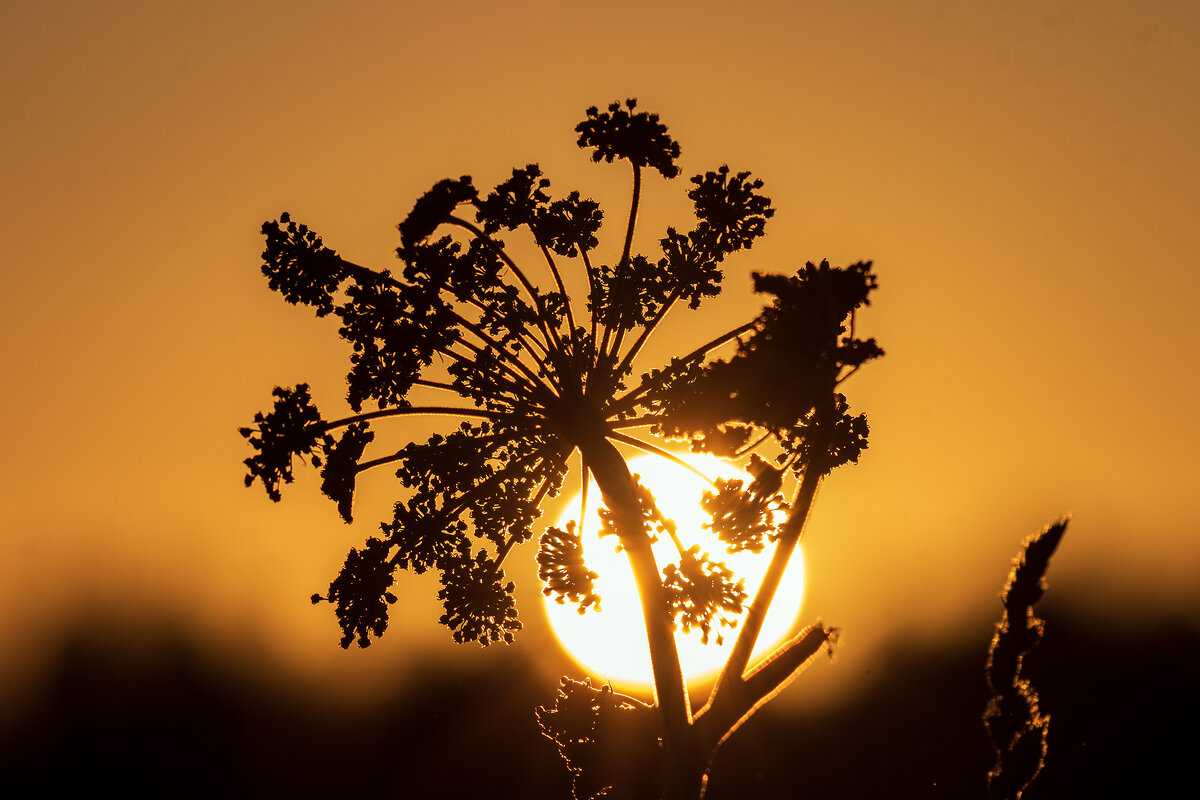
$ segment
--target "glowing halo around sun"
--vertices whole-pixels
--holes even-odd
[[[582,538],[585,563],[600,576],[594,582],[602,610],[579,614],[576,603],[559,604],[553,596],[545,598],[544,607],[555,634],[568,654],[591,674],[618,687],[647,688],[652,685],[650,657],[635,583],[625,554],[615,552],[616,536],[599,537],[598,506],[602,503],[597,485],[592,481],[588,491],[588,505]],[[730,553],[714,534],[700,526],[711,519],[699,505],[703,492],[712,486],[687,469],[657,456],[644,456],[629,460],[630,469],[653,494],[662,513],[677,523],[677,532],[685,549],[697,543],[716,560],[725,562],[738,578],[744,578],[748,604],[757,589],[770,558],[771,544],[759,553]],[[755,654],[766,654],[788,636],[799,613],[804,587],[804,568],[802,552],[797,547],[766,618]],[[740,619],[738,628],[714,626],[707,645],[702,644],[700,630],[676,631],[676,641],[684,674],[693,681],[716,677],[740,628]],[[741,478],[748,484],[751,478],[735,466],[714,457],[690,455],[685,458],[708,477]],[[653,549],[661,571],[666,564],[678,561],[678,552],[668,536],[660,536]],[[556,526],[564,528],[569,520],[579,520],[581,496],[577,493]],[[716,643],[717,633],[725,637],[722,646]]]

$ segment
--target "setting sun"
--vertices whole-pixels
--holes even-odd
[[[650,660],[635,584],[625,555],[615,551],[615,537],[599,537],[599,491],[594,482],[590,487],[582,539],[587,567],[600,575],[595,581],[601,610],[579,614],[574,604],[561,605],[548,596],[545,601],[546,613],[559,640],[574,660],[599,678],[618,686],[648,688],[651,684]],[[711,487],[699,476],[662,458],[647,456],[630,460],[630,468],[652,492],[663,514],[677,523],[678,534],[685,548],[698,544],[716,560],[725,561],[738,578],[744,578],[747,596],[752,598],[769,560],[769,549],[757,554],[749,552],[729,553],[713,533],[701,526],[709,519],[699,505],[703,492]],[[804,590],[804,567],[802,554],[797,549],[764,625],[755,654],[770,652],[788,633],[798,614]],[[708,644],[702,644],[700,631],[676,631],[676,641],[685,675],[690,679],[712,678],[721,667],[736,635],[736,628],[715,628]],[[748,483],[751,478],[735,466],[713,457],[689,455],[686,459],[710,478],[743,478]],[[660,568],[678,559],[678,554],[668,537],[660,537],[653,549]],[[569,520],[578,520],[581,498],[577,493],[558,525],[563,528]]]

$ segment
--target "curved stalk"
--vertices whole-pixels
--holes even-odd
[[[739,458],[753,451],[769,438],[772,434],[768,431],[753,442],[734,453],[732,458]]]
[[[688,470],[702,479],[715,488],[715,482],[704,473],[683,459],[657,446],[614,431],[609,433],[609,438],[631,446],[650,454],[664,458]]]
[[[633,167],[633,183],[631,204],[624,243],[621,256],[618,262],[614,279],[619,282],[630,259],[632,242],[640,202],[641,182],[641,168],[635,163]],[[613,330],[611,326],[605,323],[602,343],[599,349],[598,363],[606,365],[614,360],[616,347],[609,351],[610,338]],[[618,347],[620,339],[624,332],[624,328],[618,328]]]
[[[532,338],[525,335],[523,328],[510,327],[509,329],[520,341],[524,348],[532,354],[535,348],[546,358],[550,358],[550,351],[546,348],[545,344],[535,337]],[[470,296],[463,301],[469,305],[483,312],[490,310],[474,296]]]
[[[658,311],[655,316],[641,333],[619,364],[614,374],[615,379],[619,380],[621,375],[631,367],[633,361],[662,319],[682,294],[683,287],[681,283]],[[620,344],[618,340],[618,349]]]
[[[457,415],[477,418],[492,419],[511,418],[511,412],[506,412],[442,406],[410,407],[386,409],[356,415],[332,421],[320,423],[319,429],[323,432],[355,423],[385,417],[415,415]],[[536,422],[533,418],[521,418]]]
[[[537,376],[526,367],[522,362],[493,340],[477,326],[450,308],[450,312],[456,321],[483,341],[493,347],[503,361],[518,367],[531,379],[537,381]],[[349,272],[360,280],[380,283],[402,289],[404,285],[390,276],[381,274],[339,257],[339,261]],[[534,360],[552,380],[555,373],[527,346],[526,349]],[[460,342],[479,353],[478,349],[459,338]],[[440,348],[438,351],[454,357],[450,352]],[[405,315],[411,320],[411,315]]]
[[[530,371],[524,364],[517,363],[525,374],[523,376],[514,371],[508,364],[501,360],[497,360],[496,364],[511,378],[510,384],[515,390],[520,390],[525,384],[526,379],[532,384],[531,388],[535,390],[540,389],[550,398],[556,398],[556,394],[551,387],[542,382],[538,376]],[[437,351],[463,364],[474,364],[475,360],[464,356],[448,348],[438,348]],[[476,356],[482,355],[485,351],[472,343],[459,338],[455,342],[470,350]],[[514,391],[518,395],[520,391]]]
[[[594,270],[587,252],[582,246],[577,243],[580,248],[581,254],[589,284],[589,306],[590,300],[598,295],[598,289],[597,280]],[[594,346],[596,342],[597,335],[596,316],[594,307],[589,307],[590,329],[590,335]]]
[[[493,349],[496,353],[500,354],[505,362],[516,366],[532,380],[538,380],[538,376],[534,373],[517,357],[513,355],[478,327],[454,312],[455,319],[465,328]],[[537,365],[551,382],[560,388],[557,378],[557,372],[551,369],[532,352],[527,350]]]
[[[518,279],[534,303],[534,310],[538,312],[538,293],[536,288],[508,254],[489,236],[476,226],[466,220],[451,215],[447,222],[464,228],[481,240],[491,243],[496,249],[497,253]],[[562,343],[555,330],[546,324],[539,312],[537,318],[538,325],[546,339],[546,343],[549,347],[552,341],[555,348],[562,348]]]
[[[355,470],[356,475],[370,469],[403,460],[406,454],[406,450],[399,450],[392,454],[359,463]],[[472,436],[472,443],[479,447],[500,440],[506,440],[511,437],[507,434],[492,434],[481,436]]]
[[[560,273],[554,260],[548,248],[542,242],[534,229],[534,237],[546,260],[557,287],[564,300],[571,345],[570,352],[573,365],[577,368],[568,373],[573,376],[577,376],[580,370],[579,357],[579,345],[572,305]]]

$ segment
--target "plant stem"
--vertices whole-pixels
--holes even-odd
[[[740,629],[729,657],[711,693],[709,705],[715,705],[728,685],[739,687],[746,682],[745,673],[752,651],[760,633],[765,617],[782,579],[785,569],[798,542],[811,510],[822,475],[805,470],[802,476],[788,516],[781,528],[771,560]]]
[[[630,563],[637,587],[651,656],[655,699],[660,721],[660,734],[663,745],[663,796],[669,800],[694,800],[699,788],[699,774],[695,775],[696,791],[687,792],[682,785],[692,782],[685,776],[694,771],[689,765],[695,761],[691,744],[691,711],[674,638],[674,628],[660,575],[637,499],[636,484],[623,457],[606,437],[601,426],[582,426],[577,432],[580,450],[594,476],[606,505],[612,510],[617,534]]]

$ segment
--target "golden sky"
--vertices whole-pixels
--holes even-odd
[[[537,160],[561,193],[575,187],[604,201],[609,221],[625,214],[626,172],[588,161],[571,132],[587,107],[629,97],[660,115],[682,147],[684,176],[726,164],[762,177],[778,211],[762,243],[728,263],[725,296],[695,319],[680,314],[643,364],[691,349],[697,327],[728,328],[755,313],[749,271],[791,271],[807,260],[874,260],[881,287],[861,323],[889,352],[847,385],[850,403],[870,416],[872,444],[859,465],[836,471],[823,487],[805,542],[810,585],[804,613],[845,629],[840,675],[862,674],[871,647],[899,635],[930,641],[999,615],[995,598],[1020,540],[1065,511],[1074,519],[1049,575],[1054,594],[1100,613],[1191,615],[1200,610],[1200,521],[1196,500],[1200,337],[1197,200],[1200,183],[1200,13],[1193,2],[794,2],[582,3],[45,2],[0,7],[0,221],[3,285],[0,412],[8,423],[0,480],[0,652],[25,681],[68,623],[139,615],[181,621],[221,646],[320,683],[345,675],[364,687],[428,658],[488,659],[488,653],[448,643],[429,576],[404,583],[407,615],[370,651],[342,653],[332,612],[307,604],[391,507],[387,477],[366,482],[350,530],[306,476],[276,506],[241,484],[245,444],[237,434],[277,385],[308,381],[323,409],[342,403],[346,352],[332,325],[281,302],[258,272],[261,222],[288,209],[354,262],[392,266],[396,224],[434,180],[469,173],[484,187]],[[686,223],[686,181],[648,182],[640,228],[647,243],[667,224]],[[545,645],[536,586],[530,581],[519,597],[527,627],[519,648]],[[531,580],[532,546],[521,557]]]

